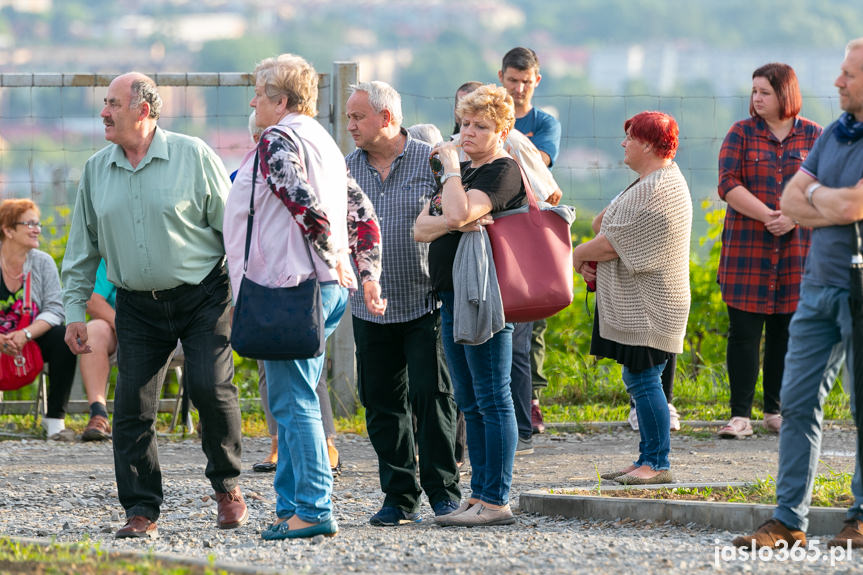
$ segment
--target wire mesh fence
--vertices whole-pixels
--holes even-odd
[[[555,114],[561,121],[563,134],[559,156],[553,171],[564,192],[564,201],[577,206],[585,217],[601,208],[633,179],[633,174],[622,162],[623,121],[639,111],[650,109],[666,111],[676,117],[681,127],[681,145],[676,159],[688,181],[697,211],[694,238],[704,229],[704,218],[698,213],[704,200],[718,207],[716,194],[717,160],[720,144],[733,121],[748,116],[748,95],[730,96],[695,94],[681,96],[568,94],[536,96],[534,104]],[[46,214],[55,215],[62,230],[69,207],[73,204],[81,168],[88,157],[106,144],[99,112],[111,76],[96,74],[0,74],[0,197],[32,197]],[[248,74],[229,73],[191,74],[155,74],[165,104],[160,126],[203,138],[220,156],[230,172],[252,144],[247,129],[248,103],[253,95],[253,78]],[[402,94],[405,124],[435,123],[445,136],[452,132],[453,97]],[[803,115],[825,125],[840,113],[835,97],[804,97]],[[332,131],[328,81],[323,81],[319,120]]]

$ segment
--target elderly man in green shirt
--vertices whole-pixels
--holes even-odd
[[[203,450],[208,460],[206,471],[218,503],[218,528],[235,528],[246,522],[248,514],[238,483],[241,454],[241,419],[237,389],[232,383],[233,365],[230,343],[230,293],[221,234],[224,203],[230,184],[221,160],[202,140],[162,130],[157,123],[162,103],[154,81],[139,73],[128,73],[115,78],[109,86],[101,115],[109,145],[88,159],[81,177],[62,272],[67,325],[66,342],[75,354],[88,353],[85,311],[101,257],[106,260],[108,280],[117,287],[116,320],[119,377],[115,393],[113,442],[117,490],[128,520],[115,537],[156,537],[163,492],[155,438],[155,423],[160,389],[169,356],[180,338],[185,352],[187,392],[200,413]]]

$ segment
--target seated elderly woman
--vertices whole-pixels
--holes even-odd
[[[225,207],[224,226],[225,244],[234,295],[238,294],[244,272],[253,281],[272,288],[294,285],[316,275],[319,280],[326,336],[336,328],[347,304],[347,289],[356,282],[348,257],[352,234],[359,234],[366,241],[379,245],[379,227],[367,198],[361,210],[363,222],[358,222],[348,195],[362,193],[347,173],[344,157],[327,130],[315,120],[318,74],[301,56],[285,54],[262,61],[255,69],[255,95],[250,104],[256,111],[256,124],[264,129],[255,151],[247,154],[236,176]],[[332,475],[316,389],[325,359],[322,355],[306,359],[265,361],[269,408],[278,425],[278,459],[275,480],[277,521],[262,531],[262,539],[273,540],[335,535],[339,530],[332,513]],[[380,297],[380,249],[354,256],[364,285],[365,301],[371,312],[383,314],[386,304]],[[250,197],[253,192],[256,215],[247,270],[243,272]]]
[[[595,238],[576,247],[573,252],[573,267],[588,281],[596,280],[596,310],[590,354],[614,359],[623,366],[623,379],[637,410],[640,438],[638,459],[625,469],[600,475],[623,484],[654,484],[671,482],[669,411],[660,380],[663,369],[673,354],[682,352],[690,302],[689,277],[689,250],[692,209],[688,186],[673,158],[678,146],[678,125],[672,116],[660,112],[642,112],[625,121],[624,163],[639,175],[638,179],[617,195],[598,217],[599,231]]]
[[[39,208],[30,199],[9,199],[0,203],[0,229],[2,236],[0,247],[0,270],[2,277],[0,284],[0,352],[15,357],[28,341],[35,340],[40,348],[44,361],[50,365],[50,377],[47,401],[47,411],[42,423],[49,439],[66,439],[70,437],[63,433],[65,412],[73,382],[76,359],[64,341],[65,330],[60,281],[56,265],[50,255],[38,249],[41,229]],[[31,285],[31,295],[34,311],[33,321],[27,328],[16,329],[22,312],[25,283],[29,274]]]
[[[471,496],[454,512],[436,519],[439,524],[446,526],[474,526],[510,524],[516,522],[508,503],[517,438],[517,430],[510,384],[513,324],[508,323],[484,343],[477,345],[455,343],[453,333],[455,298],[453,279],[453,265],[462,233],[478,231],[482,225],[490,224],[495,213],[523,205],[527,200],[518,164],[503,150],[503,143],[514,124],[514,104],[504,88],[486,84],[463,98],[459,104],[458,112],[461,119],[461,147],[469,160],[459,164],[457,144],[449,141],[433,148],[443,166],[442,190],[418,216],[413,234],[417,241],[431,242],[429,253],[429,267],[433,285],[442,302],[442,340],[458,406],[465,416],[468,450],[472,469]]]

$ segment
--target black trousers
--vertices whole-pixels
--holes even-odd
[[[730,404],[732,417],[750,417],[760,364],[762,331],[764,331],[764,354],[762,373],[762,380],[764,400],[763,413],[780,413],[780,392],[784,370],[784,363],[788,341],[788,328],[793,314],[763,314],[748,312],[727,306],[729,318],[729,332],[727,344],[727,366],[730,388]]]
[[[378,457],[381,489],[385,494],[384,505],[398,507],[407,512],[415,512],[419,506],[422,486],[431,504],[444,500],[460,501],[459,477],[455,457],[456,411],[451,381],[446,367],[440,336],[440,322],[439,311],[408,322],[389,324],[378,324],[353,317],[353,326],[356,345],[359,397],[365,409],[369,437]],[[415,442],[419,449],[419,484],[417,483]],[[413,430],[412,414],[416,415],[416,436]]]
[[[65,342],[66,326],[52,326],[50,330],[35,340],[40,349],[44,362],[49,365],[49,373],[47,399],[45,417],[63,419],[73,384],[77,359]]]
[[[161,388],[169,359],[178,339],[182,342],[185,359],[185,389],[200,415],[203,450],[208,460],[205,472],[215,492],[227,492],[235,487],[240,474],[241,444],[241,418],[237,389],[232,382],[233,362],[230,344],[230,291],[226,270],[220,265],[198,286],[188,285],[158,293],[156,298],[149,292],[117,291],[116,322],[118,341],[118,380],[115,392],[113,431],[114,460],[119,499],[129,517],[142,515],[154,521],[158,519],[163,498],[161,475],[156,444],[155,422]]]

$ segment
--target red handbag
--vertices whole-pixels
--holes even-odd
[[[569,305],[573,298],[572,246],[570,228],[575,215],[571,207],[563,206],[540,209],[525,173],[519,165],[528,201],[528,209],[510,210],[494,215],[494,223],[485,227],[490,239],[506,322],[529,322],[550,317]]]
[[[33,382],[42,370],[44,363],[40,348],[36,342],[31,340],[26,342],[22,349],[20,354],[14,357],[6,354],[0,354],[0,391],[9,391],[16,390]],[[31,293],[31,276],[29,271],[25,280],[24,299],[21,316],[16,329],[21,330],[31,324],[33,316]]]

